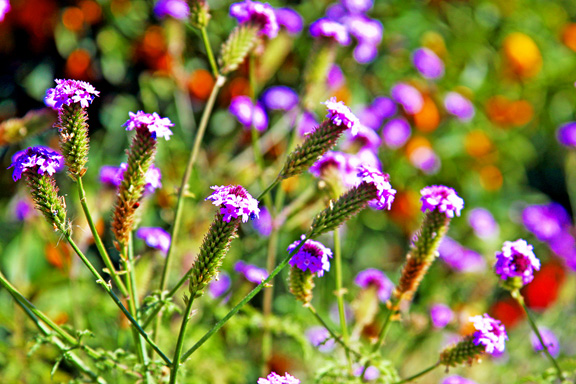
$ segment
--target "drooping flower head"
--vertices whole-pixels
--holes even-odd
[[[265,378],[259,378],[257,384],[300,384],[300,380],[294,377],[287,373],[286,372],[284,376],[281,376],[274,372],[272,372]]]
[[[369,268],[358,273],[354,280],[355,284],[364,289],[366,289],[372,286],[377,288],[378,299],[382,302],[386,302],[390,297],[394,288],[394,285],[384,272],[373,268]]]
[[[44,99],[46,105],[56,110],[60,109],[65,105],[70,105],[78,102],[82,108],[87,108],[92,102],[95,97],[99,95],[100,92],[95,89],[92,85],[87,82],[67,79],[55,79],[57,86],[53,88],[49,88]]]
[[[472,119],[475,115],[475,111],[474,106],[471,101],[466,98],[459,93],[455,92],[449,92],[446,96],[444,100],[444,105],[447,112],[453,115],[462,121],[468,121]]]
[[[158,0],[154,7],[154,12],[158,17],[162,18],[168,16],[181,20],[187,19],[190,15],[190,8],[188,4],[185,0]]]
[[[322,104],[326,105],[328,112],[326,116],[328,118],[332,121],[332,123],[338,126],[344,125],[351,130],[352,135],[356,135],[360,128],[360,123],[358,119],[352,112],[342,101],[337,101],[336,97],[332,97]]]
[[[309,270],[311,274],[315,274],[319,277],[323,276],[324,271],[329,271],[330,267],[329,259],[332,258],[332,251],[319,242],[310,239],[305,242],[303,247],[291,258],[290,265],[304,271]],[[301,240],[296,241],[289,246],[287,250],[290,253],[296,249],[300,245],[301,241],[305,239],[305,235],[302,235]]]
[[[487,314],[470,317],[470,321],[473,322],[476,331],[473,335],[473,341],[475,345],[484,345],[486,353],[492,354],[496,352],[503,352],[505,348],[505,342],[508,338],[504,325],[498,320],[492,318]]]
[[[416,69],[421,73],[423,77],[430,79],[436,79],[442,77],[444,74],[444,65],[441,59],[437,56],[435,52],[427,48],[418,48],[413,52],[412,57],[412,61]]]
[[[243,125],[246,129],[250,129],[253,125],[259,131],[265,131],[268,126],[268,118],[265,111],[259,101],[254,105],[248,96],[236,96],[231,101],[229,108],[229,112],[236,117],[239,123]]]
[[[461,211],[464,207],[464,203],[463,199],[459,197],[454,189],[440,185],[433,185],[422,189],[421,192],[422,211],[425,212],[428,210],[432,211],[437,210],[442,213],[443,213],[449,218],[453,218],[455,215],[460,216]]]
[[[321,326],[313,326],[306,331],[306,337],[314,347],[317,347],[320,352],[326,353],[330,352],[334,349],[335,345],[335,340],[331,336],[328,330]]]
[[[168,252],[171,241],[171,237],[169,233],[163,229],[159,227],[142,227],[137,230],[136,235],[139,238],[144,240],[149,247],[160,250],[165,256]]]
[[[404,83],[399,83],[392,87],[391,91],[391,95],[394,100],[401,105],[402,105],[407,113],[412,115],[417,113],[421,111],[424,104],[424,100],[421,93],[414,87],[408,84]]]
[[[237,19],[240,24],[250,23],[259,27],[259,34],[273,38],[277,36],[279,28],[274,8],[267,3],[262,3],[257,1],[245,0],[244,1],[232,4],[229,11],[231,16]]]
[[[287,111],[293,109],[298,103],[298,95],[292,88],[285,86],[276,86],[268,88],[263,94],[262,99],[265,105],[268,109],[281,110]]]
[[[330,39],[336,42],[341,45],[346,45],[350,44],[351,39],[346,26],[335,21],[325,18],[321,18],[312,23],[309,30],[311,35],[316,38],[322,37]]]
[[[27,171],[36,173],[40,175],[45,174],[52,176],[54,173],[62,168],[64,164],[64,157],[57,152],[49,148],[41,146],[34,147],[30,147],[25,150],[20,151],[14,154],[12,158],[12,165],[8,168],[14,168],[13,175],[13,180],[16,181],[20,179],[23,173]]]
[[[533,246],[529,244],[524,239],[519,239],[513,242],[505,241],[501,251],[496,253],[496,262],[494,266],[496,274],[506,281],[508,278],[521,277],[523,284],[527,284],[533,280],[534,271],[540,269],[540,262],[533,252]]]
[[[549,352],[553,357],[557,357],[560,353],[560,347],[558,339],[554,333],[549,329],[543,327],[539,327],[539,331],[542,337],[544,344],[546,345]],[[538,352],[543,350],[543,347],[537,335],[533,331],[530,336],[531,343],[535,351]]]
[[[145,127],[152,133],[153,138],[164,138],[168,141],[173,133],[169,128],[175,125],[167,118],[161,118],[156,112],[149,114],[139,110],[137,113],[129,112],[129,119],[123,125],[127,131],[130,131],[138,128]]]
[[[241,218],[243,222],[247,222],[249,218],[258,218],[260,210],[258,207],[258,201],[251,196],[242,186],[230,185],[228,186],[214,186],[210,187],[215,191],[210,196],[205,199],[211,201],[215,206],[219,206],[221,208],[220,212],[223,216],[224,221],[229,222],[233,218]]]
[[[568,123],[561,125],[557,131],[556,136],[559,143],[565,146],[570,147],[576,147],[576,122],[568,122]]]
[[[391,210],[391,205],[394,200],[395,195],[397,191],[393,189],[389,181],[389,174],[384,174],[375,168],[370,166],[362,165],[358,169],[358,177],[360,178],[361,182],[371,184],[377,188],[377,198],[371,202],[371,206],[378,209],[384,209]]]
[[[430,315],[434,328],[444,328],[454,318],[454,314],[450,307],[444,304],[434,304],[430,309]]]
[[[289,34],[294,35],[299,33],[303,28],[303,21],[302,17],[299,13],[294,10],[290,8],[275,8],[274,11],[275,12],[277,21],[280,27],[284,27]]]
[[[253,283],[259,284],[269,276],[268,272],[264,269],[251,264],[248,264],[240,260],[235,264],[234,269],[237,272],[242,274],[249,281]]]

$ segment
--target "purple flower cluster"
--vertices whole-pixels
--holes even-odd
[[[252,222],[253,227],[263,236],[268,236],[271,234],[273,227],[273,222],[272,217],[270,213],[266,207],[262,207],[259,214],[259,219]]]
[[[569,122],[560,126],[558,130],[556,135],[559,142],[561,144],[568,147],[576,147],[576,122]]]
[[[351,130],[351,135],[356,135],[360,129],[361,124],[356,116],[352,112],[342,101],[338,101],[335,97],[330,98],[330,99],[323,103],[326,107],[328,111],[326,117],[330,119],[332,123],[338,126],[343,125]]]
[[[14,217],[19,221],[24,221],[33,215],[35,211],[32,203],[27,199],[19,199],[14,206]]]
[[[464,122],[469,121],[473,118],[475,114],[475,110],[474,106],[471,101],[466,98],[459,93],[455,92],[450,92],[445,96],[444,103],[447,112],[456,117],[460,120]]]
[[[505,348],[505,342],[508,338],[504,325],[498,320],[492,318],[487,314],[470,317],[470,319],[477,331],[473,335],[473,341],[475,345],[484,345],[487,353],[492,354],[496,352],[503,352]]]
[[[64,157],[57,152],[49,148],[41,146],[37,146],[35,147],[30,147],[25,150],[19,151],[14,154],[12,158],[12,163],[9,168],[14,168],[13,175],[13,180],[16,181],[20,179],[25,171],[29,170],[41,175],[43,174],[47,174],[51,176],[62,168],[64,164]]]
[[[160,250],[165,256],[168,252],[171,241],[171,237],[169,233],[163,229],[158,227],[142,227],[137,230],[136,235],[138,238],[143,239],[148,246],[152,248]]]
[[[443,328],[451,322],[454,316],[454,314],[450,307],[444,304],[434,304],[430,310],[430,314],[433,325],[436,328]]]
[[[65,105],[69,105],[75,103],[79,103],[82,108],[87,108],[92,102],[95,97],[99,95],[100,92],[95,89],[92,85],[87,82],[67,79],[56,79],[57,86],[53,88],[49,88],[46,92],[44,100],[46,105],[56,110],[60,109]]]
[[[236,117],[239,123],[243,125],[247,129],[251,129],[252,125],[259,131],[265,131],[268,126],[268,118],[264,109],[258,101],[255,106],[249,96],[236,96],[231,101],[229,108],[229,112]]]
[[[344,133],[345,138],[342,144],[342,148],[345,150],[356,148],[360,150],[364,150],[377,151],[381,144],[381,140],[379,136],[375,130],[371,128],[366,127],[362,127],[357,133],[354,137],[349,130]]]
[[[315,114],[309,111],[304,111],[297,125],[296,129],[298,133],[301,137],[305,137],[307,134],[312,132],[319,124],[316,118]]]
[[[289,111],[298,105],[299,100],[298,95],[292,88],[285,86],[275,86],[269,88],[263,92],[262,99],[263,103],[268,109]]]
[[[371,206],[378,209],[386,209],[390,211],[392,202],[393,202],[397,191],[393,189],[389,181],[389,174],[384,174],[375,168],[368,166],[362,165],[358,167],[358,177],[362,180],[360,182],[374,185],[377,190],[377,198],[371,201]]]
[[[482,255],[474,251],[464,247],[460,243],[447,236],[442,239],[438,249],[440,259],[441,259],[453,269],[460,272],[479,272],[485,270],[486,266],[486,261]]]
[[[380,372],[377,367],[371,365],[367,367],[365,373],[363,365],[359,364],[355,364],[353,367],[353,372],[354,376],[358,377],[362,376],[363,371],[364,373],[364,377],[363,381],[372,381],[378,379],[380,376]]]
[[[284,27],[288,33],[292,35],[297,34],[303,29],[303,20],[301,15],[297,12],[290,8],[275,8],[274,10],[276,17],[278,23],[280,27]]]
[[[329,90],[337,90],[345,84],[346,80],[345,76],[341,69],[339,65],[334,63],[330,68],[327,75],[326,84]]]
[[[258,207],[258,201],[251,196],[242,186],[230,185],[228,186],[214,186],[210,187],[215,191],[210,196],[205,199],[211,201],[215,206],[219,206],[221,208],[220,212],[223,216],[224,221],[229,222],[233,218],[241,217],[242,222],[247,222],[249,218],[258,217],[260,210]]]
[[[360,180],[358,177],[358,168],[361,164],[370,162],[366,155],[373,153],[369,151],[362,151],[355,155],[343,152],[332,151],[328,151],[315,163],[310,167],[309,171],[315,176],[319,178],[326,178],[336,175],[344,187],[349,188],[356,186]],[[379,166],[379,164],[372,164],[375,168]]]
[[[190,15],[190,9],[188,3],[184,0],[158,0],[154,7],[154,12],[158,17],[162,18],[168,16],[170,16],[176,19],[183,20],[187,19]]]
[[[437,56],[435,52],[427,48],[418,48],[413,52],[412,57],[412,61],[415,67],[420,73],[424,77],[428,79],[436,79],[442,77],[444,74],[444,64],[441,59]]]
[[[247,280],[253,283],[259,284],[269,276],[268,272],[264,269],[258,267],[254,265],[248,264],[242,261],[239,261],[235,264],[234,269],[235,271],[244,275]]]
[[[108,166],[102,166],[99,173],[100,182],[115,187],[119,187],[123,181],[124,173],[127,168],[127,163],[121,163],[120,167]],[[149,168],[145,175],[145,179],[146,183],[144,189],[144,195],[149,195],[154,193],[154,191],[162,186],[161,181],[161,170],[152,164]]]
[[[433,149],[426,146],[419,146],[416,150],[412,151],[409,157],[410,163],[416,168],[421,170],[426,174],[433,174],[437,173],[440,168],[441,163],[440,159]]]
[[[323,37],[331,39],[341,45],[346,45],[350,44],[350,37],[346,26],[335,21],[326,18],[322,18],[312,23],[309,30],[311,35],[316,38]]]
[[[227,292],[231,285],[231,279],[229,275],[224,271],[220,271],[217,278],[211,281],[208,287],[208,291],[210,295],[214,298],[220,297],[222,295]]]
[[[529,244],[523,239],[519,239],[513,242],[505,241],[501,251],[496,253],[496,262],[494,266],[495,272],[501,279],[506,280],[509,278],[521,277],[523,284],[527,284],[533,280],[533,272],[540,269],[540,262],[533,252],[533,246]]]
[[[474,208],[469,212],[468,217],[468,222],[470,226],[473,230],[476,236],[482,239],[487,239],[492,238],[499,233],[499,225],[495,220],[492,214],[487,210],[483,208]]]
[[[266,377],[268,378],[259,378],[257,384],[300,384],[300,380],[294,377],[287,373],[286,372],[284,376],[281,376],[274,372],[272,372]]]
[[[289,253],[293,252],[300,244],[304,239],[306,244],[299,249],[297,253],[293,255],[290,261],[290,265],[304,271],[308,270],[313,274],[315,273],[318,277],[322,277],[324,275],[324,271],[329,271],[330,267],[329,259],[332,258],[332,251],[319,242],[312,240],[305,240],[305,234],[301,235],[301,240],[298,240],[291,244],[287,249]]]
[[[412,115],[420,112],[424,104],[424,100],[419,90],[412,86],[408,84],[404,83],[398,83],[392,87],[391,91],[391,95],[394,100],[401,105],[407,113]]]
[[[403,118],[396,118],[388,121],[384,126],[382,132],[382,137],[384,142],[389,148],[396,149],[402,147],[407,142],[411,135],[411,128],[409,123]]]
[[[477,383],[469,379],[456,375],[445,377],[441,384],[477,384]]]
[[[558,339],[554,333],[550,329],[544,328],[538,328],[541,335],[545,345],[546,345],[550,354],[554,357],[558,357],[560,351],[560,347]],[[535,351],[538,352],[543,350],[543,347],[537,335],[532,332],[530,337],[531,343]]]
[[[173,133],[169,128],[175,125],[167,118],[161,118],[156,112],[149,114],[139,110],[137,113],[129,112],[129,119],[122,125],[129,131],[142,127],[147,128],[155,139],[164,137],[168,141]]]
[[[306,331],[306,337],[314,347],[317,347],[320,352],[326,353],[330,352],[334,349],[335,345],[335,340],[331,336],[328,330],[321,326],[313,326]]]
[[[250,0],[244,0],[243,2],[235,3],[230,6],[229,12],[231,16],[237,19],[240,24],[250,23],[255,25],[260,28],[259,34],[273,38],[277,36],[279,29],[276,15],[273,7],[268,4]]]
[[[379,300],[382,302],[386,302],[390,297],[394,288],[394,285],[391,280],[387,277],[385,273],[377,269],[369,268],[358,273],[355,278],[354,281],[356,285],[364,289],[368,289],[370,287],[376,287]]]
[[[426,213],[426,209],[432,211],[437,210],[440,212],[445,214],[448,218],[453,218],[455,215],[459,217],[464,205],[464,201],[456,193],[454,189],[440,185],[435,185],[423,188],[420,192],[422,196],[421,198],[422,206],[421,210]]]

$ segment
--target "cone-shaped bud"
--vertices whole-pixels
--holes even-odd
[[[191,25],[198,29],[205,28],[208,24],[211,18],[209,6],[205,0],[192,0],[190,3],[190,21]]]
[[[62,80],[56,79],[57,86],[47,90],[45,98],[45,103],[49,106],[58,111],[58,120],[54,125],[59,131],[61,150],[65,159],[69,174],[73,179],[80,177],[86,172],[85,166],[88,160],[89,143],[88,132],[88,116],[86,110],[93,100],[99,93],[92,85],[86,82],[71,80]]]
[[[33,200],[36,208],[42,213],[54,229],[66,234],[70,232],[71,227],[66,218],[66,206],[64,197],[58,195],[59,190],[52,176],[56,171],[62,168],[64,160],[60,154],[48,148],[39,146],[37,147],[31,147],[25,150],[18,152],[13,156],[10,168],[14,168],[13,175],[14,182],[18,180],[23,176],[25,177]]]
[[[290,291],[295,297],[299,301],[300,301],[305,305],[309,305],[313,297],[314,279],[314,274],[307,270],[303,270],[297,267],[292,266],[290,269],[289,278],[289,287]]]
[[[494,266],[495,273],[504,281],[504,287],[511,291],[519,290],[524,285],[532,281],[534,277],[534,271],[540,269],[540,262],[533,252],[533,246],[529,244],[523,239],[519,239],[513,242],[505,241],[501,251],[496,253],[496,262]]]
[[[255,45],[258,38],[258,27],[248,24],[237,26],[232,32],[225,43],[222,45],[219,60],[222,74],[226,75],[237,69],[239,65],[243,62]]]

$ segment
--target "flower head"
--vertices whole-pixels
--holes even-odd
[[[365,373],[363,365],[359,364],[355,364],[353,367],[353,375],[357,377],[359,377],[363,374],[363,381],[371,381],[375,380],[380,377],[380,372],[376,366],[371,365],[366,368]]]
[[[244,275],[247,280],[253,283],[259,284],[269,276],[268,272],[264,269],[258,267],[254,265],[248,264],[240,260],[235,264],[234,269],[235,271]]]
[[[464,203],[463,199],[459,197],[454,189],[440,185],[433,185],[422,189],[421,192],[422,211],[425,212],[428,210],[432,211],[437,210],[440,212],[445,214],[448,218],[453,218],[454,215],[459,216],[461,211],[464,207]]]
[[[299,13],[294,10],[290,8],[275,8],[274,10],[276,17],[279,26],[284,27],[288,33],[292,35],[297,34],[303,29],[303,21],[302,17]]]
[[[62,108],[62,106],[76,103],[80,104],[82,108],[87,108],[92,102],[95,97],[99,95],[100,92],[95,89],[92,85],[87,82],[74,80],[55,79],[57,86],[53,88],[49,88],[44,99],[46,105],[56,110]]]
[[[243,125],[246,129],[250,129],[253,125],[259,131],[265,131],[268,125],[268,118],[261,104],[258,101],[255,106],[249,96],[236,96],[231,101],[229,108],[229,112],[237,118],[238,122]]]
[[[346,45],[350,44],[350,37],[346,26],[335,21],[325,18],[321,18],[312,23],[309,30],[311,35],[316,38],[321,37],[329,38],[341,45]]]
[[[377,151],[381,144],[381,140],[378,134],[371,128],[363,127],[363,129],[359,129],[354,137],[349,131],[345,132],[345,140],[342,145],[343,150],[349,150],[355,148],[361,150],[368,150]]]
[[[27,170],[35,172],[41,175],[47,173],[50,177],[64,166],[64,157],[57,152],[49,148],[41,146],[37,146],[35,147],[30,147],[25,150],[20,151],[14,154],[12,158],[12,165],[8,168],[14,168],[13,175],[13,180],[16,181],[20,179],[23,173]]]
[[[305,240],[305,245],[290,259],[290,265],[304,271],[308,270],[313,274],[315,273],[319,277],[323,276],[324,271],[329,271],[330,267],[329,259],[332,258],[332,251],[319,242],[312,240]],[[305,235],[302,235],[301,240],[298,240],[291,244],[287,249],[289,253],[293,252],[305,238]]]
[[[169,233],[163,229],[158,227],[142,227],[137,230],[136,235],[139,238],[144,240],[149,247],[160,250],[165,256],[168,252],[171,241],[171,237]]]
[[[11,7],[9,1],[7,0],[0,0],[0,21],[1,23],[4,19],[6,14],[10,11]]]
[[[474,208],[469,212],[468,217],[468,222],[471,227],[476,235],[480,238],[485,239],[490,238],[496,235],[499,231],[499,225],[495,220],[492,214],[487,210],[483,208]]]
[[[259,34],[273,38],[277,36],[279,29],[276,15],[273,7],[268,4],[250,0],[244,0],[244,1],[232,4],[229,11],[231,16],[237,19],[240,24],[250,23],[255,25],[260,28]]]
[[[292,88],[285,86],[275,86],[267,89],[262,95],[262,99],[266,107],[270,109],[279,110],[283,110],[287,111],[293,109],[298,103],[298,95]]]
[[[389,181],[389,174],[384,174],[375,168],[370,166],[362,165],[358,167],[358,176],[361,180],[361,182],[371,184],[375,186],[377,190],[377,197],[373,202],[373,207],[380,209],[384,209],[391,210],[391,205],[394,200],[395,195],[397,191],[393,189]]]
[[[484,316],[476,316],[470,317],[470,319],[477,331],[473,335],[473,341],[475,345],[485,345],[485,352],[492,354],[495,352],[503,352],[505,348],[505,342],[508,338],[504,325],[503,326],[499,320],[492,319],[488,314],[484,314]]]
[[[335,340],[331,336],[328,330],[321,326],[313,326],[306,331],[306,337],[314,347],[317,347],[320,352],[326,353],[330,352],[334,349],[335,345]]]
[[[187,19],[190,15],[190,8],[188,4],[185,0],[158,0],[154,7],[154,12],[158,17],[162,18],[168,16],[181,20]]]
[[[459,93],[455,92],[449,92],[446,96],[444,100],[444,105],[448,113],[452,114],[462,121],[469,121],[474,117],[475,113],[474,105],[466,98]]]
[[[326,84],[328,88],[332,90],[340,88],[346,81],[345,76],[341,68],[335,63],[331,65],[331,66],[328,72],[326,80]]]
[[[135,112],[137,113],[129,112],[130,118],[123,125],[128,131],[143,127],[147,128],[152,134],[153,138],[160,138],[164,137],[168,141],[173,133],[169,128],[175,125],[167,118],[162,118],[155,112],[151,114],[148,114],[142,111]]]
[[[231,284],[231,279],[229,275],[224,271],[220,271],[217,278],[209,283],[208,290],[209,294],[214,298],[220,297],[222,295],[230,288]]]
[[[341,4],[345,7],[348,12],[353,13],[363,13],[368,11],[372,8],[373,4],[373,0],[341,0]]]
[[[352,112],[342,101],[338,101],[335,97],[330,98],[330,99],[323,103],[329,111],[326,117],[330,119],[332,123],[338,126],[343,125],[351,130],[352,135],[356,135],[360,128],[360,123],[358,119]]]
[[[452,320],[454,316],[453,312],[450,307],[444,304],[434,304],[430,310],[430,314],[433,325],[436,328],[444,328]]]
[[[540,269],[540,262],[533,252],[533,246],[529,244],[523,239],[519,239],[513,242],[505,241],[501,251],[496,253],[496,262],[494,266],[496,274],[500,276],[502,280],[507,280],[508,278],[521,277],[524,285],[532,281],[534,277],[533,272]]]
[[[435,79],[444,76],[444,65],[441,59],[437,56],[435,52],[427,48],[419,48],[413,52],[412,57],[412,61],[417,70],[421,73],[423,77],[430,79]]]
[[[550,241],[566,230],[566,228],[570,226],[570,217],[564,207],[560,204],[552,202],[552,203],[541,205],[531,205],[526,207],[522,212],[522,221],[525,227],[537,237],[540,241]]]
[[[314,113],[308,111],[304,111],[300,119],[296,128],[299,135],[303,137],[312,132],[319,124]]]
[[[285,373],[285,376],[281,376],[275,373],[276,372],[272,372],[266,377],[268,378],[259,378],[257,384],[300,384],[300,380],[294,377],[287,373]]]
[[[397,119],[392,119],[385,124],[382,131],[382,138],[386,146],[393,149],[396,149],[401,147],[407,142],[411,135],[411,128],[409,123],[405,119],[401,118],[395,118]]]
[[[242,186],[230,185],[228,186],[214,186],[210,187],[215,191],[204,200],[212,201],[215,206],[219,206],[221,208],[220,213],[224,216],[223,221],[230,222],[231,218],[236,218],[241,217],[242,222],[247,222],[250,217],[258,217],[260,210],[258,207],[258,201],[251,196]]]
[[[379,300],[382,302],[386,302],[390,297],[394,288],[394,285],[384,272],[377,269],[369,268],[358,273],[354,280],[355,284],[362,288],[366,289],[372,286],[376,287]]]
[[[576,147],[576,122],[568,122],[568,123],[561,125],[558,130],[556,135],[559,142],[561,144],[568,147]]]
[[[560,347],[558,339],[554,333],[549,329],[541,327],[540,326],[539,330],[545,345],[546,345],[550,354],[554,357],[558,357],[560,351]],[[533,347],[536,352],[544,350],[537,335],[533,331],[530,336],[531,343]]]
[[[391,90],[391,95],[393,99],[404,107],[405,111],[409,114],[415,114],[421,111],[423,107],[424,103],[423,97],[420,92],[414,87],[408,84],[404,83],[397,83]]]

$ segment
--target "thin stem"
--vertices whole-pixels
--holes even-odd
[[[349,347],[342,337],[337,335],[328,325],[324,320],[317,312],[315,308],[310,304],[305,305],[325,329],[330,333],[331,337],[343,347],[348,354],[350,353],[354,354],[357,358],[361,358],[363,356],[358,352]]]
[[[109,273],[116,286],[119,288],[122,295],[127,297],[128,292],[126,287],[118,275],[107,251],[98,233],[87,204],[86,194],[84,189],[82,177],[78,177],[77,182],[79,199],[87,221],[94,239],[96,246]]]
[[[192,307],[194,299],[193,297],[189,297],[187,305],[180,329],[174,354],[173,359],[173,364],[171,368],[171,371],[169,384],[175,384],[177,379],[177,374],[180,364],[182,353],[185,334],[192,310]]]
[[[259,196],[255,199],[259,201],[271,191],[281,180],[277,178],[262,192],[259,195]]]
[[[212,71],[213,74],[216,80],[220,76],[218,68],[213,53],[208,37],[205,27],[200,28],[202,38],[207,54]]]
[[[418,373],[408,378],[407,378],[395,383],[396,384],[401,384],[409,382],[414,380],[424,375],[438,367],[440,364],[440,362],[437,362],[437,363]]]
[[[264,291],[263,304],[263,325],[262,348],[262,353],[263,369],[266,369],[267,364],[272,352],[272,336],[270,328],[270,318],[272,314],[273,305],[274,289],[273,285]],[[267,264],[266,268],[269,274],[273,270],[276,260],[278,241],[278,230],[274,225],[268,241],[267,258]]]
[[[338,308],[341,332],[344,344],[348,344],[349,340],[344,303],[344,298],[345,290],[342,283],[342,268],[341,245],[341,240],[338,228],[333,231],[334,245],[334,254],[336,281],[336,293]],[[346,357],[348,362],[349,370],[352,371],[352,362],[348,350],[346,350]]]
[[[384,341],[391,324],[391,320],[393,315],[397,313],[396,306],[396,301],[392,298],[393,302],[388,311],[378,337],[377,341],[374,345],[372,349],[372,353],[376,353],[381,347]],[[361,379],[363,379],[365,375],[367,369],[370,364],[370,359],[365,364],[361,375]]]

